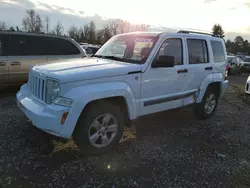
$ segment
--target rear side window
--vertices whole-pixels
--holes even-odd
[[[0,34],[0,56],[4,56],[5,54],[5,50],[6,42],[4,41],[6,41],[4,37],[5,35]]]
[[[23,56],[42,55],[46,55],[45,52],[46,47],[45,47],[43,42],[41,39],[41,37],[24,35],[8,35],[8,37],[6,39],[6,44],[7,42],[6,49],[6,54],[8,54],[10,56]]]
[[[207,42],[205,40],[195,39],[187,39],[188,53],[189,60],[189,64],[194,64],[207,63],[209,62],[208,53]]]
[[[73,55],[80,54],[80,52],[79,50],[74,44],[67,40],[58,38],[47,37],[46,36],[45,41],[47,47],[46,51],[47,55]]]
[[[221,42],[217,41],[211,41],[211,45],[213,53],[214,59],[215,64],[217,62],[224,62],[226,57],[225,56],[224,48],[223,47]]]

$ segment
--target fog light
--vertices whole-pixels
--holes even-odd
[[[61,119],[61,124],[63,125],[65,122],[69,112],[64,112]]]

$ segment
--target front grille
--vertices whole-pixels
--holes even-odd
[[[249,86],[248,82],[246,85],[246,90],[248,93]]]
[[[29,74],[28,86],[32,95],[36,98],[42,101],[45,101],[45,79],[36,75],[35,75],[32,73]]]

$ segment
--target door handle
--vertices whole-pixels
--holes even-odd
[[[205,70],[212,70],[214,68],[212,67],[205,67]]]
[[[0,66],[6,66],[6,62],[0,62]]]
[[[21,65],[21,63],[19,62],[13,62],[11,63],[9,64],[14,66],[17,65]]]
[[[181,69],[176,71],[178,72],[176,73],[187,73],[189,71],[186,69]]]

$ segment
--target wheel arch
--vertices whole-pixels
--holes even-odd
[[[223,82],[224,81],[223,76],[221,73],[214,73],[206,76],[203,80],[199,88],[199,90],[198,94],[196,98],[196,103],[200,103],[202,101],[203,97],[204,96],[207,89],[207,88],[212,87],[216,93],[219,99],[220,95],[221,97],[222,91],[222,87],[221,85]]]
[[[86,111],[90,106],[96,103],[104,101],[109,102],[113,104],[121,106],[121,109],[125,115],[126,120],[126,124],[130,124],[130,120],[136,119],[137,115],[137,111],[135,98],[131,88],[126,83],[122,82],[114,82],[110,83],[104,83],[92,84],[78,87],[73,89],[65,94],[65,97],[72,98],[72,96],[75,101],[67,119],[70,124],[69,126],[64,126],[62,130],[63,134],[72,136],[79,119]]]

